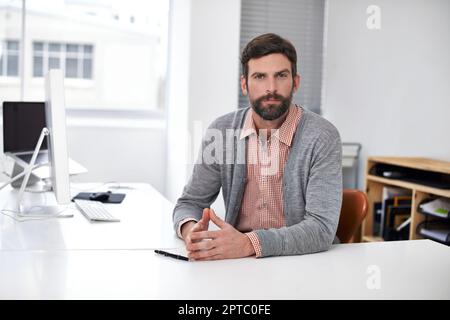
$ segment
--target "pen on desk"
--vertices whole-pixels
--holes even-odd
[[[187,257],[175,254],[170,253],[162,250],[154,250],[155,253],[159,254],[173,258],[186,261],[190,261],[189,260]]]

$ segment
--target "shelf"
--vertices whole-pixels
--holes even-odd
[[[420,184],[404,181],[393,179],[389,179],[373,175],[367,175],[366,180],[371,181],[378,182],[383,184],[401,187],[403,188],[415,190],[428,193],[450,198],[450,190],[441,189],[435,188]]]
[[[391,179],[371,174],[373,168],[379,164],[383,164],[427,171],[430,173],[441,173],[445,175],[450,175],[450,162],[446,161],[415,157],[368,157],[366,168],[365,184],[369,205],[367,214],[362,224],[359,240],[365,242],[375,242],[384,241],[383,237],[373,236],[374,216],[375,216],[374,207],[375,203],[382,201],[384,187],[399,187],[404,189],[411,190],[412,195],[411,212],[411,219],[409,240],[422,239],[425,235],[418,233],[418,227],[426,218],[425,214],[420,213],[419,204],[423,202],[426,198],[437,196],[446,198],[450,198],[450,189],[445,189],[429,186],[415,182],[411,182],[400,179]],[[438,217],[429,217],[432,219],[438,219]]]
[[[450,163],[447,161],[416,157],[369,157],[368,160],[374,162],[400,166],[415,169],[430,171],[434,172],[450,174]]]
[[[363,242],[381,242],[385,240],[381,237],[377,236],[366,236],[368,235],[362,237],[362,239]]]

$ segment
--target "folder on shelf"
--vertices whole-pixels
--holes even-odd
[[[422,236],[429,239],[434,240],[447,245],[450,245],[450,223],[445,220],[436,220],[432,221],[425,221],[418,225],[418,233]]]
[[[450,199],[446,198],[438,198],[433,200],[419,205],[419,209],[420,209],[422,213],[448,219],[450,218]]]

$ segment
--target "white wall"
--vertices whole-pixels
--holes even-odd
[[[168,101],[169,106],[168,125],[168,145],[166,197],[174,203],[179,196],[192,171],[192,158],[189,154],[197,155],[201,135],[195,135],[197,123],[204,130],[216,118],[237,108],[238,95],[239,61],[240,7],[240,0],[172,0],[171,5],[172,14],[171,27],[171,41],[169,47],[169,84]],[[218,204],[218,208],[223,208],[223,204]]]
[[[362,159],[360,173],[360,186],[362,186],[363,173],[367,156],[420,156],[446,160],[450,160],[450,136],[449,132],[450,104],[450,0],[343,0],[335,1],[329,0],[328,5],[328,20],[325,67],[323,107],[323,115],[336,125],[341,134],[343,141],[362,143]],[[381,30],[369,30],[366,26],[366,21],[369,16],[365,11],[369,5],[378,5],[381,10]]]

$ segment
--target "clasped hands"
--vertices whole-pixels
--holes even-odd
[[[227,259],[238,258],[250,256],[255,254],[254,248],[248,236],[242,233],[216,215],[213,209],[204,208],[202,218],[198,222],[190,221],[182,225],[181,233],[185,243],[189,259],[197,261]],[[209,231],[208,229],[210,221],[219,227],[219,230]]]

